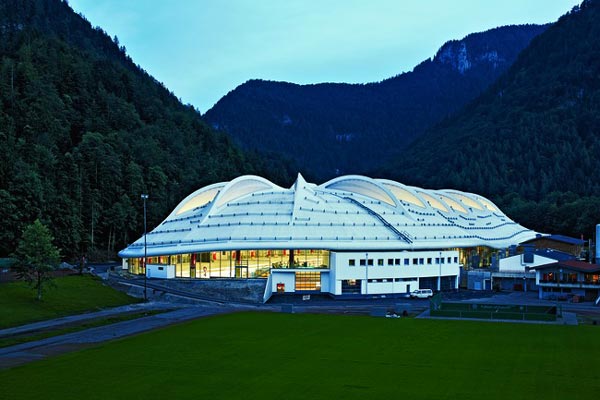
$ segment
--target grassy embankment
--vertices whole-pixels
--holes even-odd
[[[67,276],[54,279],[55,287],[48,288],[44,293],[42,301],[36,301],[35,292],[23,282],[4,283],[0,285],[0,329],[58,317],[92,311],[138,302],[139,300],[106,286],[97,278],[89,276]]]
[[[0,372],[0,381],[11,383],[3,391],[10,399],[49,398],[74,399],[121,399],[166,397],[180,399],[349,399],[522,399],[596,398],[600,391],[597,364],[600,354],[599,329],[592,326],[570,326],[431,320],[372,318],[368,317],[263,313],[243,313],[201,319]]]

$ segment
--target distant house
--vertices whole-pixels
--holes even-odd
[[[588,301],[596,301],[600,295],[600,265],[574,260],[567,260],[536,267],[536,283],[538,287],[539,295],[539,299],[566,299],[569,295],[573,296],[575,295]]]
[[[535,271],[536,267],[563,261],[576,259],[572,254],[550,249],[534,249],[532,245],[525,245],[523,253],[500,259],[498,263],[498,270],[491,273],[492,284],[493,288],[502,290],[529,291],[537,289]]]
[[[550,235],[548,236],[542,236],[531,239],[524,242],[521,244],[531,244],[538,249],[551,249],[556,250],[573,255],[573,256],[578,257],[582,254],[584,247],[585,241],[580,239],[561,235]]]

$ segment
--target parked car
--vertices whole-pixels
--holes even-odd
[[[430,289],[419,289],[411,292],[410,296],[413,298],[428,298],[433,296],[433,291]]]

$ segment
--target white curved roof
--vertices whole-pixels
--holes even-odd
[[[431,190],[407,186],[397,182],[354,175],[339,177],[319,185],[307,183],[300,174],[295,184],[290,189],[282,188],[263,178],[256,176],[241,176],[230,182],[218,183],[200,189],[185,198],[164,221],[147,235],[147,252],[148,256],[209,251],[256,249],[324,249],[343,251],[432,249],[483,246],[502,248],[534,238],[537,233],[512,221],[489,200],[478,195],[452,190]],[[119,253],[121,257],[141,257],[144,250],[142,237]]]

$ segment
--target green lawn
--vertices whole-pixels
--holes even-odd
[[[31,289],[23,282],[5,283],[0,285],[0,329],[32,322],[111,307],[137,302],[138,300],[102,284],[98,278],[87,276],[67,276],[54,279],[56,287],[50,288],[44,293],[42,301],[35,300],[35,291]]]
[[[592,326],[561,326],[457,321],[375,318],[371,317],[260,313],[243,313],[207,318],[106,344],[79,352],[71,353],[0,372],[5,398],[14,399],[262,399],[504,399],[597,399],[600,392],[597,362],[600,357],[599,328]]]

